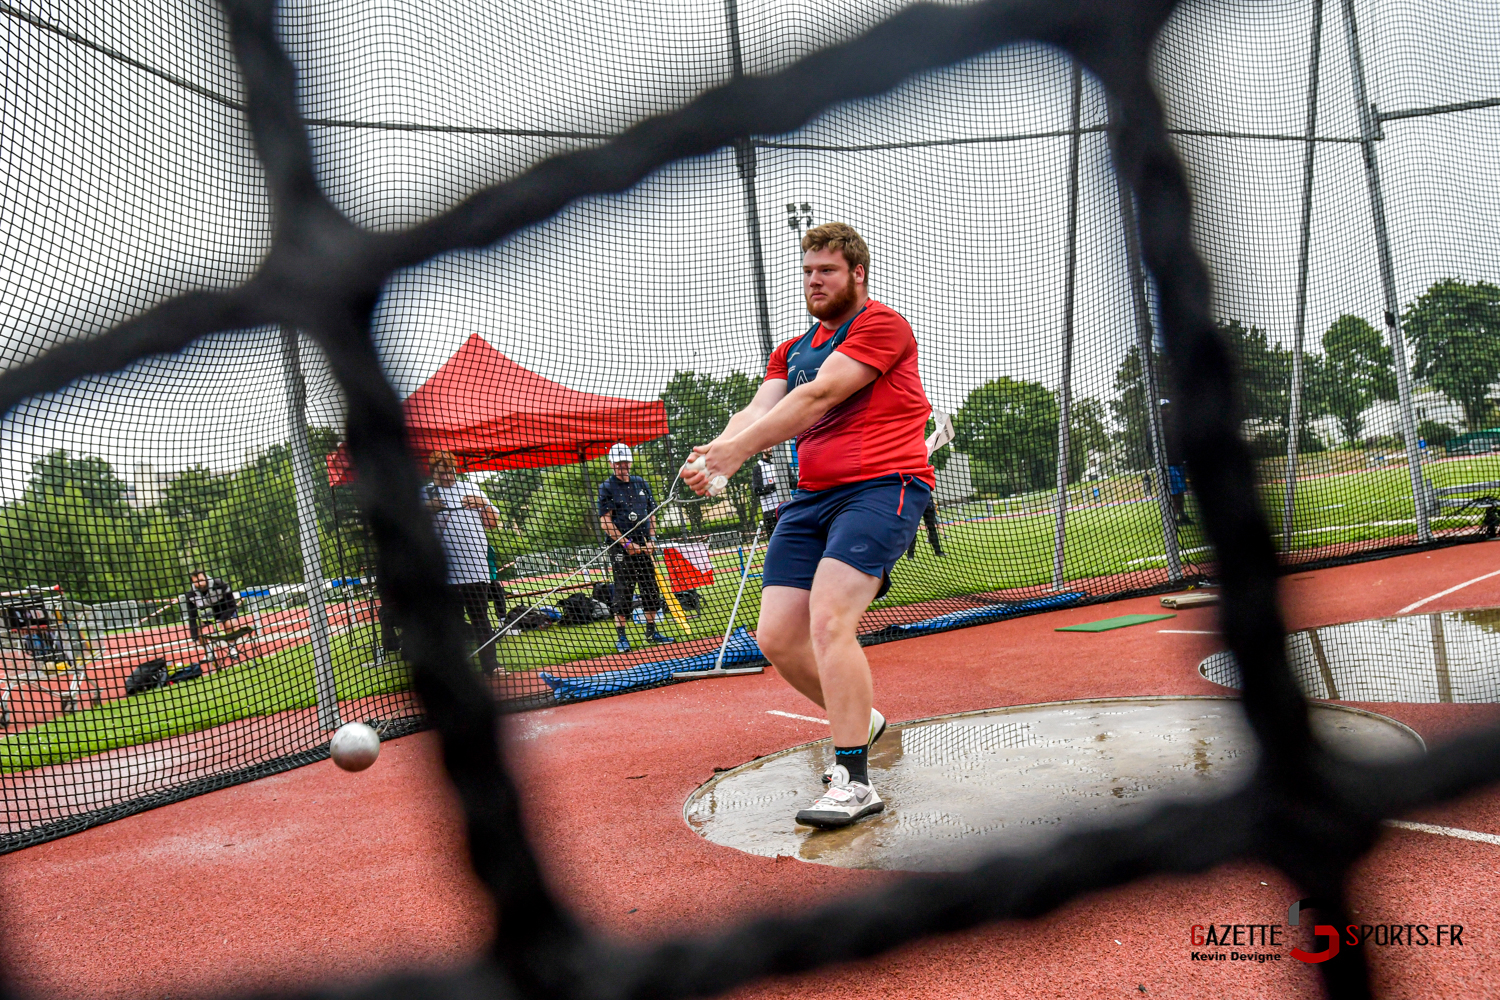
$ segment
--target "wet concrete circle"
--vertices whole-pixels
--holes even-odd
[[[1235,790],[1250,776],[1256,750],[1238,700],[1219,696],[1106,699],[1020,706],[894,724],[870,754],[871,778],[887,810],[843,830],[818,830],[794,823],[795,811],[811,803],[821,791],[820,776],[832,753],[827,740],[791,748],[722,773],[698,788],[686,802],[683,815],[691,828],[712,842],[762,856],[785,856],[842,867],[925,871],[958,870],[997,850],[1028,846],[1078,827],[1111,823],[1164,801],[1216,796]],[[1315,734],[1331,748],[1355,759],[1398,759],[1426,752],[1420,736],[1394,719],[1341,706],[1315,704],[1309,711]]]
[[[1364,620],[1309,629],[1289,634],[1286,639],[1287,661],[1306,697],[1357,702],[1500,704],[1500,673],[1495,666],[1500,660],[1500,608],[1481,608]],[[1222,651],[1205,658],[1198,667],[1201,677],[1234,690],[1242,687],[1242,673],[1232,653]]]

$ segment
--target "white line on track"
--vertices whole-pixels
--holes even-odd
[[[1182,634],[1205,635],[1218,635],[1217,631],[1209,630],[1186,630],[1161,629],[1157,630],[1159,634]]]
[[[1450,837],[1495,845],[1500,845],[1500,835],[1491,834],[1468,830],[1410,821],[1394,820],[1385,820],[1383,825],[1406,830]]]
[[[826,725],[832,725],[828,720],[791,713],[778,710],[768,710],[766,714],[770,714],[787,718]]]
[[[1399,610],[1397,614],[1405,614],[1415,610],[1428,603],[1446,596],[1471,585],[1500,575],[1500,569],[1464,582],[1415,602]]]

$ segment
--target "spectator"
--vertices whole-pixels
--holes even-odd
[[[937,556],[943,557],[944,553],[941,546],[937,517],[938,511],[935,496],[930,496],[923,512],[923,518],[930,547]],[[916,556],[917,539],[914,534],[906,554],[909,560],[915,560]]]
[[[774,530],[779,502],[777,495],[777,482],[775,469],[772,460],[772,450],[762,452],[752,470],[752,493],[759,501],[764,532],[768,539]]]
[[[426,489],[427,507],[432,511],[447,563],[447,581],[461,605],[461,617],[466,616],[472,639],[479,648],[479,659],[483,671],[487,676],[495,671],[497,663],[492,640],[495,632],[487,610],[491,594],[491,577],[486,530],[499,526],[499,515],[477,486],[458,482],[457,460],[450,451],[436,450],[428,457],[433,481]]]
[[[1168,491],[1177,525],[1192,525],[1193,521],[1186,512],[1187,479],[1185,462],[1182,453],[1180,429],[1174,404],[1170,400],[1164,399],[1160,402],[1165,442]]]
[[[635,587],[639,586],[646,623],[645,638],[650,643],[670,643],[676,640],[660,633],[654,624],[663,604],[655,574],[654,553],[654,494],[645,479],[631,474],[633,456],[627,444],[619,443],[611,447],[608,456],[613,472],[598,488],[598,510],[601,526],[612,542],[618,541],[612,556],[613,576],[613,607],[617,628],[617,651],[625,652],[632,648],[625,632],[633,604]]]
[[[234,618],[238,612],[235,594],[226,582],[218,579],[211,579],[204,570],[194,570],[190,577],[191,587],[180,600],[184,616],[188,623],[192,640],[200,646],[207,647],[209,638],[205,631],[200,631],[199,616],[203,615],[210,629],[216,624],[226,623]]]

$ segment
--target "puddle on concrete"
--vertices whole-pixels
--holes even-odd
[[[1500,609],[1477,609],[1368,620],[1318,628],[1290,634],[1287,638],[1288,660],[1303,691],[1310,698],[1360,702],[1500,704]],[[1215,683],[1238,690],[1243,685],[1239,665],[1229,652],[1218,652],[1199,663],[1199,674]]]
[[[1238,700],[1219,696],[1096,700],[1013,707],[894,725],[870,753],[872,780],[887,804],[886,811],[843,830],[821,831],[794,823],[795,811],[814,800],[831,750],[827,741],[796,747],[723,773],[693,792],[683,810],[688,825],[710,841],[761,856],[786,856],[843,867],[934,871],[961,868],[996,850],[1025,846],[1081,825],[1110,823],[1170,798],[1212,796],[1228,793],[1247,779],[1254,761],[1253,741]],[[1419,754],[1426,749],[1414,731],[1385,717],[1340,706],[1315,705],[1310,712],[1315,732],[1330,746],[1351,757],[1389,760]]]

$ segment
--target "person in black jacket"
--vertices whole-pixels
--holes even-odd
[[[211,628],[215,624],[223,624],[233,619],[238,613],[237,604],[234,592],[225,581],[210,578],[206,572],[200,569],[193,572],[190,577],[191,587],[180,600],[184,616],[188,623],[192,640],[201,646],[207,647],[209,637],[200,630],[199,615],[203,616]]]
[[[937,506],[935,498],[930,496],[923,512],[923,518],[929,543],[934,553],[940,557],[944,556],[939,535],[937,517]],[[907,551],[908,560],[914,560],[916,556],[917,539],[914,535]]]
[[[656,628],[656,619],[663,603],[656,577],[653,555],[655,548],[655,502],[651,487],[643,477],[631,474],[633,456],[627,444],[617,442],[609,451],[608,458],[614,473],[601,483],[598,492],[598,510],[601,528],[612,542],[613,584],[613,602],[617,628],[617,651],[626,652],[632,649],[625,631],[631,615],[635,589],[639,587],[645,620],[645,636],[648,643],[673,643],[675,638],[664,635]]]

